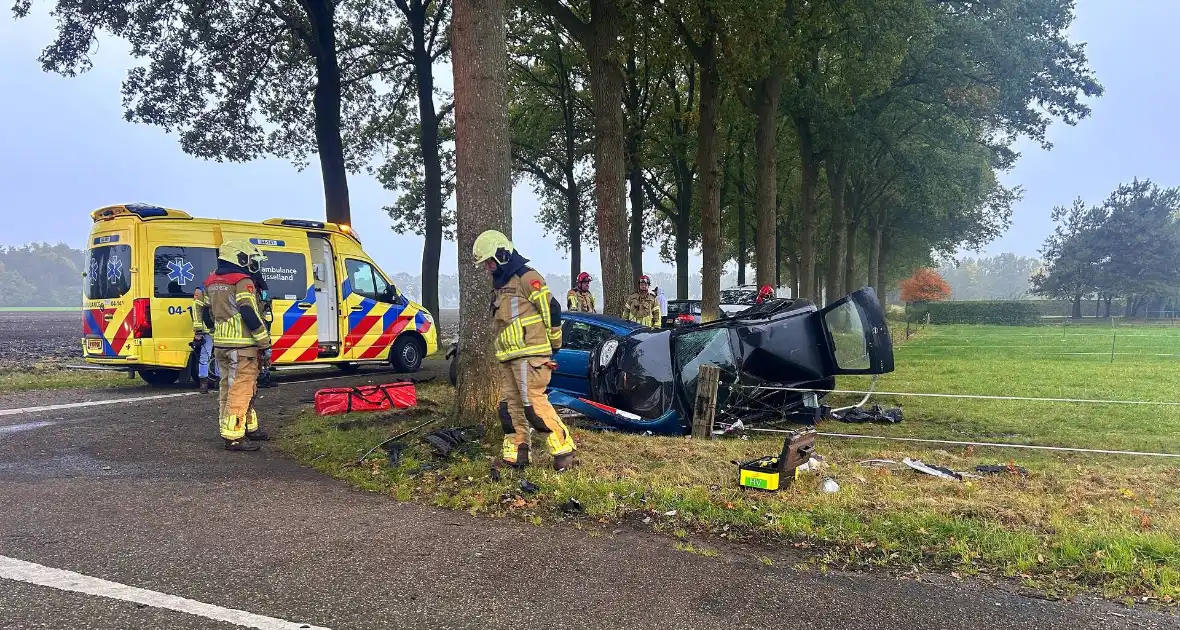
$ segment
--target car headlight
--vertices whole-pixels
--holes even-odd
[[[600,367],[605,367],[609,365],[613,359],[619,345],[617,340],[608,340],[603,344],[599,359]]]

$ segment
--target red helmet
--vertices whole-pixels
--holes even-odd
[[[639,277],[638,282],[642,283],[646,283],[650,285],[650,278],[648,275],[644,274]]]
[[[588,282],[592,281],[592,278],[590,274],[586,272],[581,272],[577,277],[577,283]]]
[[[768,298],[772,297],[774,292],[771,286],[765,284],[760,290],[757,297],[757,301],[760,303],[764,300]]]

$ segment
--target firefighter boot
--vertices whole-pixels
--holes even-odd
[[[529,447],[528,443],[517,446],[514,442],[511,436],[505,436],[502,451],[502,459],[506,465],[519,469],[527,467],[529,463]]]
[[[226,450],[233,451],[250,452],[260,450],[260,445],[243,440],[231,440],[223,438]]]
[[[254,441],[269,441],[269,436],[264,431],[260,430],[258,420],[255,410],[251,408],[248,412],[247,421],[245,427],[245,436],[247,440]]]

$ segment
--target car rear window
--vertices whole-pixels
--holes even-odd
[[[721,291],[720,303],[731,305],[756,305],[757,295],[757,291],[744,289],[730,289]]]
[[[270,299],[297,300],[302,299],[307,295],[309,286],[308,281],[306,257],[302,253],[271,251],[263,251],[267,258],[261,267],[261,273],[267,285]]]
[[[201,286],[209,275],[215,271],[217,266],[217,252],[215,248],[172,246],[156,247],[153,257],[154,296],[164,298],[191,298],[195,289]]]
[[[90,249],[85,286],[85,297],[91,300],[103,300],[119,298],[126,294],[130,288],[131,249],[128,244],[96,246]]]
[[[668,315],[689,314],[701,314],[701,304],[698,302],[668,302]]]

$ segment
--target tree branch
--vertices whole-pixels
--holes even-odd
[[[585,47],[589,47],[592,34],[592,30],[589,24],[580,18],[559,0],[534,0],[535,4],[543,11],[557,20],[570,34],[576,40]]]

